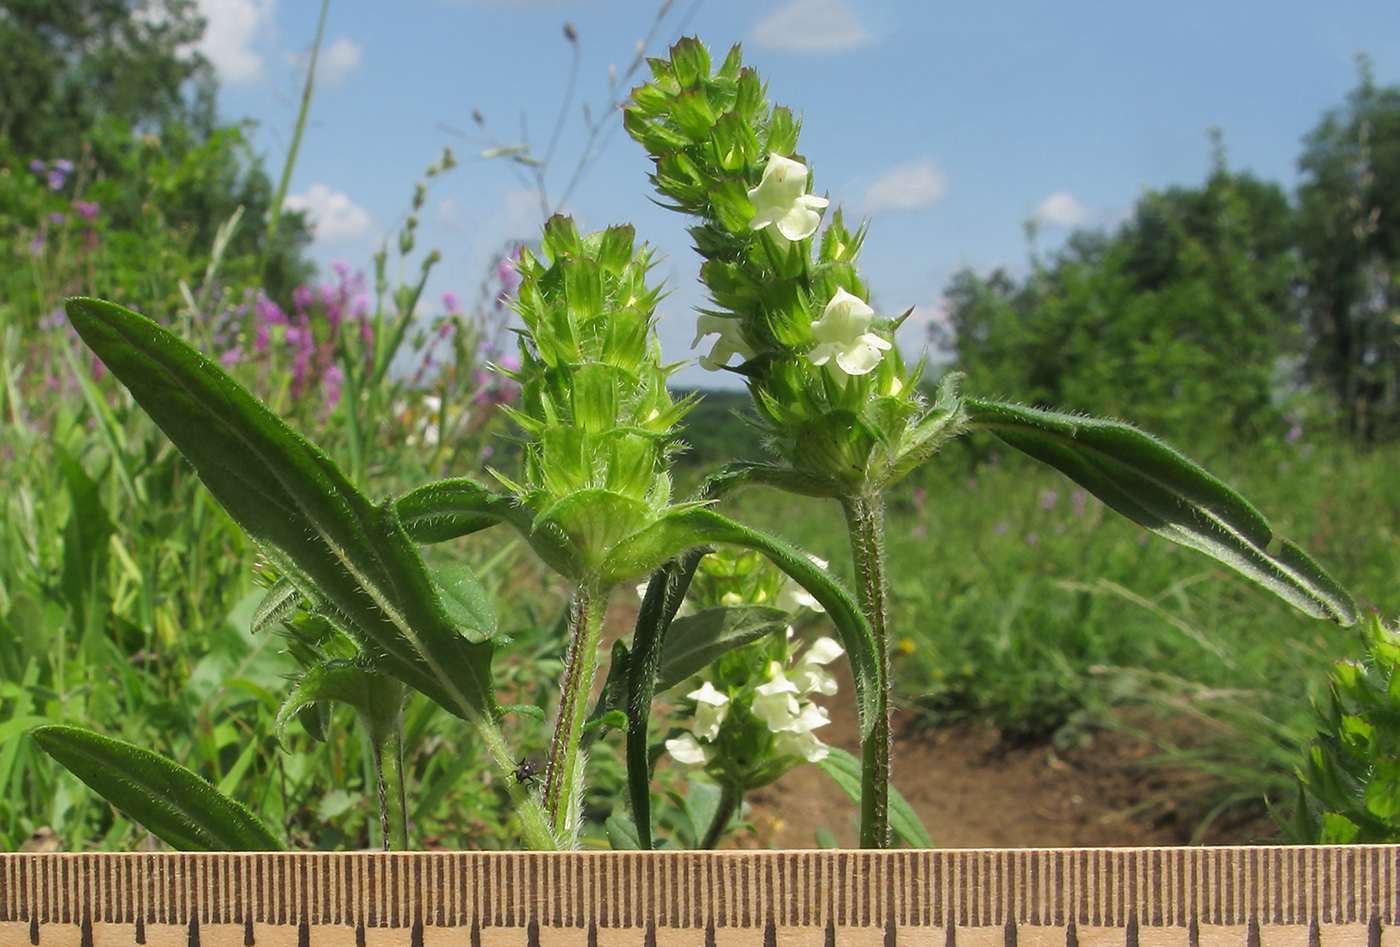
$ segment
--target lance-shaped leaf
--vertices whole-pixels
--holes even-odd
[[[280,742],[286,745],[286,730],[292,720],[314,705],[326,702],[339,702],[351,706],[373,739],[377,739],[394,728],[402,710],[405,695],[401,683],[353,661],[337,659],[309,668],[298,681],[282,705],[276,720],[276,731]]]
[[[628,788],[635,823],[634,832],[640,848],[652,849],[650,809],[651,762],[648,745],[648,726],[656,678],[667,630],[685,596],[699,562],[709,550],[703,547],[688,548],[678,557],[664,563],[652,575],[641,605],[633,636],[633,649],[629,656],[627,671],[627,723],[626,746]]]
[[[282,851],[282,844],[261,821],[244,806],[220,792],[193,771],[144,748],[75,727],[54,725],[35,728],[31,734],[40,747],[123,813],[177,849],[187,851]]]
[[[494,716],[496,707],[490,680],[491,644],[469,642],[456,633],[419,554],[400,525],[392,505],[375,506],[354,487],[331,459],[282,421],[214,363],[152,320],[115,305],[92,299],[70,299],[66,308],[74,328],[194,467],[207,488],[252,539],[276,552],[275,561],[289,566],[288,577],[309,600],[324,600],[341,613],[374,667],[423,692],[454,714],[470,719]]]
[[[475,532],[498,523],[508,523],[521,534],[545,563],[560,574],[572,575],[576,565],[566,537],[551,526],[535,529],[533,514],[511,497],[496,493],[470,479],[453,479],[431,483],[411,491],[395,501],[395,507],[406,531],[415,542],[427,544],[442,542]]]
[[[641,532],[615,546],[601,571],[615,575],[636,575],[701,544],[725,543],[759,551],[817,599],[837,628],[851,669],[859,713],[862,740],[868,738],[874,727],[877,714],[876,703],[882,678],[871,628],[851,595],[833,576],[797,548],[768,535],[749,528],[708,509],[689,509],[671,513]]]
[[[708,608],[672,621],[664,639],[660,665],[657,670],[655,688],[659,691],[666,691],[706,668],[728,652],[776,632],[784,632],[792,618],[784,610],[758,605],[735,606]]]
[[[1356,619],[1355,605],[1347,591],[1297,545],[1274,534],[1267,520],[1239,494],[1165,444],[1127,424],[974,399],[965,400],[970,430],[988,429],[1011,446],[1062,471],[1111,508],[1169,540],[1204,553],[1247,576],[1309,615],[1351,625]]]

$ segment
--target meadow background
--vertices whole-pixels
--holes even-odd
[[[283,753],[273,723],[297,664],[295,635],[249,634],[263,574],[254,550],[152,424],[66,327],[60,303],[71,294],[109,298],[175,327],[330,453],[372,497],[393,495],[434,477],[514,470],[509,428],[498,410],[515,392],[489,365],[510,359],[511,255],[529,231],[454,269],[456,288],[441,287],[442,255],[423,241],[423,221],[459,159],[425,151],[421,178],[383,182],[403,213],[372,254],[332,266],[316,246],[317,209],[287,198],[289,177],[252,146],[251,129],[219,112],[218,75],[198,46],[204,26],[195,3],[10,3],[0,18],[0,186],[0,850],[14,850],[43,828],[65,848],[127,849],[146,842],[144,834],[38,750],[25,733],[43,722],[74,723],[153,748],[193,768],[309,849],[365,846],[377,813],[365,751],[348,720],[332,715],[327,743],[292,729]],[[1233,168],[1217,135],[1204,178],[1145,190],[1119,219],[1073,228],[1052,249],[1032,216],[1025,263],[953,270],[918,340],[933,351],[931,374],[965,371],[967,391],[1131,420],[1170,441],[1244,494],[1370,607],[1392,620],[1400,606],[1400,85],[1360,58],[1353,89],[1297,131],[1296,182],[1282,183]],[[986,725],[1009,744],[1079,745],[1105,727],[1133,733],[1202,775],[1182,804],[1199,823],[1272,804],[1286,815],[1332,662],[1362,653],[1356,633],[1311,621],[1244,581],[1115,517],[1064,479],[975,439],[953,446],[902,484],[892,499],[889,535],[899,702],[921,726]],[[502,790],[462,724],[418,696],[407,714],[413,822],[424,844],[463,847],[512,845]],[[470,563],[491,590],[513,642],[501,667],[502,702],[547,705],[558,670],[565,592],[516,541],[488,532],[430,553]],[[725,461],[762,452],[731,379],[692,413],[678,479],[686,490]],[[844,568],[840,512],[796,499],[743,493],[728,508]],[[600,827],[617,799],[622,769],[605,743],[596,750],[588,817]],[[442,134],[467,159],[502,162],[530,179],[535,149],[471,150]],[[683,12],[662,4],[636,23],[660,53]],[[514,742],[541,744],[521,719]]]

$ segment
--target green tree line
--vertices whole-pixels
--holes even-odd
[[[140,236],[139,246],[130,246],[133,267],[151,257],[153,233],[158,231],[174,255],[184,255],[189,276],[201,274],[218,229],[242,207],[242,221],[224,254],[221,271],[229,280],[261,281],[269,296],[284,300],[313,269],[303,255],[312,235],[302,213],[284,213],[265,273],[255,273],[273,201],[273,187],[259,157],[250,148],[247,123],[223,121],[215,108],[217,85],[211,64],[194,49],[206,26],[193,0],[8,0],[0,5],[0,163],[8,180],[0,181],[0,224],[8,231],[40,227],[24,188],[49,185],[98,205],[104,232]],[[24,259],[5,260],[7,271],[28,270]],[[68,287],[71,292],[95,291],[96,287]],[[11,246],[9,256],[23,255],[23,248]],[[19,286],[5,286],[11,299]]]
[[[1363,58],[1358,86],[1307,135],[1298,162],[1302,181],[1291,197],[1281,186],[1229,168],[1217,133],[1211,169],[1202,185],[1145,192],[1116,231],[1079,229],[1048,259],[1032,252],[1030,272],[1019,280],[1002,267],[985,276],[967,268],[955,274],[946,292],[949,318],[933,338],[955,355],[954,367],[969,374],[972,390],[1018,394],[1030,402],[1116,416],[1130,415],[1149,429],[1187,444],[1219,439],[1234,442],[1283,433],[1305,416],[1309,425],[1325,422],[1360,440],[1375,441],[1400,437],[1400,86],[1379,86]]]

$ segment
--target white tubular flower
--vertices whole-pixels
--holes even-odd
[[[718,735],[720,727],[728,713],[729,697],[716,689],[711,682],[707,681],[699,688],[686,696],[696,701],[695,722],[693,733],[696,738],[712,742]]]
[[[800,693],[804,695],[815,692],[827,696],[834,695],[837,691],[836,679],[822,667],[845,653],[840,644],[830,637],[822,637],[812,644],[796,664],[792,678]]]
[[[838,289],[821,316],[811,327],[817,345],[808,356],[812,364],[818,366],[827,365],[837,382],[844,387],[848,376],[867,374],[877,366],[883,358],[883,352],[892,348],[892,343],[868,331],[875,312],[866,303],[844,289]]]
[[[755,696],[751,704],[751,709],[755,717],[762,719],[769,730],[776,733],[792,729],[792,724],[799,717],[800,709],[796,697],[799,689],[784,676],[780,676],[755,689]]]
[[[815,735],[809,731],[798,733],[781,733],[774,739],[774,752],[780,756],[795,756],[812,763],[823,761],[829,754],[829,747],[821,742]]]
[[[804,163],[773,154],[769,158],[759,185],[748,191],[748,196],[755,209],[755,216],[750,223],[751,230],[759,230],[773,225],[780,247],[790,241],[805,239],[815,233],[820,221],[819,211],[827,206],[830,201],[806,193],[807,169]]]
[[[692,734],[686,733],[677,738],[665,741],[665,746],[668,752],[677,762],[689,765],[703,765],[709,761],[712,750],[700,744]]]
[[[710,335],[719,335],[708,355],[701,356],[699,362],[704,369],[711,371],[718,371],[726,366],[733,355],[737,354],[745,361],[753,357],[755,353],[742,337],[741,327],[737,319],[718,316],[706,313],[699,316],[697,320],[697,335],[690,348],[695,349],[703,338]]]

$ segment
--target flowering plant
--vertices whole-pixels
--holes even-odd
[[[515,308],[522,322],[517,367],[500,367],[520,391],[519,406],[504,410],[521,432],[522,471],[492,471],[495,486],[464,478],[443,479],[377,503],[361,492],[365,451],[352,452],[351,476],[177,335],[134,312],[94,299],[71,299],[66,310],[73,327],[177,446],[214,496],[262,549],[276,581],[253,623],[259,628],[300,614],[310,627],[307,669],[283,711],[286,718],[333,699],[354,706],[376,746],[385,841],[407,844],[401,774],[394,773],[404,695],[415,689],[470,725],[503,777],[528,846],[573,848],[579,842],[588,742],[609,729],[623,730],[634,845],[651,848],[652,696],[678,686],[693,725],[668,737],[673,758],[703,768],[737,811],[744,793],[801,761],[818,761],[861,802],[861,845],[886,847],[901,810],[890,786],[890,626],[883,537],[885,491],[951,438],[982,429],[1068,475],[1110,507],[1179,544],[1205,552],[1313,615],[1350,624],[1356,613],[1348,593],[1239,495],[1165,445],[1127,425],[963,396],[951,376],[928,398],[893,337],[901,319],[879,316],[856,264],[865,228],[849,231],[838,208],[821,229],[828,198],[815,196],[793,113],[765,102],[763,84],[735,48],[715,71],[702,44],[688,39],[652,65],[653,81],[635,90],[625,125],[655,161],[652,180],[665,199],[697,220],[692,229],[713,308],[701,316],[698,336],[720,336],[705,363],[743,376],[776,460],[727,466],[690,499],[674,498],[669,466],[690,401],[673,399],[665,383],[678,366],[664,361],[654,330],[661,289],[649,282],[652,254],[625,225],[584,236],[563,216],[547,222],[539,254],[521,252]],[[464,568],[429,569],[417,547],[506,524],[571,585],[566,658],[543,779],[536,783],[507,743],[501,720],[509,712],[545,717],[544,708],[499,706],[492,660],[505,644],[479,582]],[[79,730],[36,730],[41,745],[133,812],[190,844],[267,845],[271,830],[206,785],[179,813],[200,823],[202,836],[170,823],[171,798],[150,786],[192,786],[168,760]],[[854,595],[823,565],[781,541],[735,522],[712,509],[725,494],[754,485],[837,501],[845,515],[856,587]],[[354,405],[352,443],[386,407],[373,397],[405,332],[424,281],[399,287],[388,313],[381,256],[372,346],[344,366],[344,398]],[[837,633],[799,651],[784,633],[791,620],[777,573],[707,558],[720,545],[759,553],[821,606]],[[847,759],[816,736],[827,715],[812,698],[835,687],[825,668],[841,656],[851,668],[863,757]],[[605,607],[616,585],[650,575],[632,636],[613,645],[606,681],[593,701]],[[730,821],[723,804],[704,835],[712,842]],[[413,248],[413,216],[398,241],[404,255]],[[691,587],[704,608],[681,614]],[[905,822],[901,836],[928,838]]]

